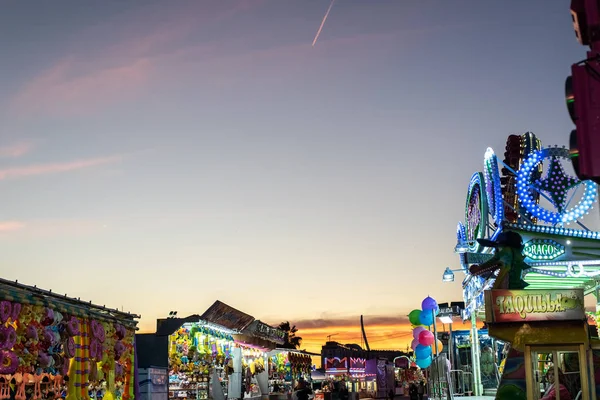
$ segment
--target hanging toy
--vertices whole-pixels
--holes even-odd
[[[10,317],[13,322],[15,322],[18,320],[20,313],[22,309],[22,305],[19,303],[12,303],[11,317],[10,315]]]
[[[0,349],[5,350],[11,350],[15,345],[17,341],[17,335],[15,329],[11,326],[6,327],[0,327]]]
[[[0,302],[0,322],[3,324],[7,322],[11,315],[12,309],[11,303],[5,300]]]
[[[67,332],[69,336],[73,337],[79,335],[80,331],[79,326],[79,321],[76,317],[72,316],[69,320],[66,325]]]

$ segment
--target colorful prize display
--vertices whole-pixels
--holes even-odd
[[[428,297],[422,301],[422,310],[415,309],[409,313],[409,320],[413,326],[413,340],[410,347],[413,349],[416,361],[415,362],[418,367],[423,369],[429,367],[432,362],[432,355],[434,351],[432,347],[436,345],[436,339],[434,335],[427,327],[433,325],[435,316],[439,313],[439,308],[435,299]]]
[[[0,281],[0,399],[9,399],[11,387],[15,392],[14,398],[18,400],[32,399],[37,400],[81,400],[101,398],[105,400],[134,400],[136,391],[135,370],[135,333],[138,316],[102,307],[33,287],[26,286],[16,282]]]

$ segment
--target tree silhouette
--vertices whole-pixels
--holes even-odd
[[[279,324],[278,328],[285,333],[283,348],[292,349],[298,349],[300,346],[302,341],[302,337],[295,335],[298,331],[295,325],[291,325],[289,321],[286,321]]]

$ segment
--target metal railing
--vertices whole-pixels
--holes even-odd
[[[471,372],[466,372],[462,370],[451,370],[450,373],[451,378],[451,382],[450,386],[453,396],[460,397],[468,396],[472,395],[473,391],[473,376]]]

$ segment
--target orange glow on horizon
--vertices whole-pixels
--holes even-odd
[[[315,353],[320,354],[322,346],[327,342],[327,336],[331,334],[331,340],[343,344],[357,344],[364,348],[360,326],[345,323],[341,324],[333,324],[328,326],[310,327],[305,327],[299,326],[297,334],[303,338],[300,349]],[[410,345],[413,339],[412,334],[412,324],[406,323],[372,325],[366,326],[366,332],[370,348],[374,350],[398,350],[405,351],[410,350]],[[140,333],[153,333],[155,330],[155,322],[148,322],[144,323],[140,323]],[[462,322],[457,320],[453,325],[453,330],[470,330],[471,326],[470,321]],[[312,356],[313,362],[319,369],[321,366],[321,361],[319,356]],[[448,327],[440,323],[437,326],[438,332],[447,331]],[[484,323],[480,322],[480,328]],[[270,324],[276,326],[276,322]]]

